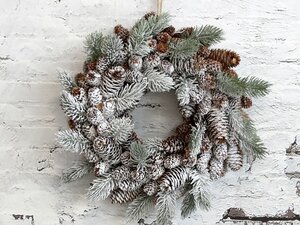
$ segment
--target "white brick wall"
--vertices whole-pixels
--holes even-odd
[[[129,26],[147,11],[156,10],[156,0],[26,0],[0,0],[0,164],[0,225],[15,225],[19,224],[44,225],[70,224],[81,225],[124,225],[124,209],[106,202],[89,203],[84,196],[92,177],[68,184],[61,184],[59,179],[62,169],[68,167],[77,156],[69,153],[59,153],[55,146],[54,134],[57,130],[66,126],[65,118],[59,107],[58,101],[60,89],[57,82],[57,70],[62,68],[75,73],[80,71],[85,57],[83,50],[83,41],[85,36],[96,29],[107,33],[112,31],[113,26],[119,23]],[[242,61],[237,71],[243,75],[255,75],[273,83],[271,95],[254,101],[254,106],[249,112],[256,121],[259,132],[270,152],[265,161],[256,161],[251,170],[245,169],[236,173],[229,173],[222,179],[212,184],[212,209],[208,212],[200,212],[185,221],[177,220],[180,225],[216,224],[228,208],[239,207],[249,214],[259,216],[274,215],[293,207],[295,213],[300,214],[300,202],[296,192],[297,178],[288,178],[285,173],[288,160],[285,151],[300,130],[300,2],[296,0],[277,1],[247,0],[179,0],[175,1],[164,0],[164,8],[174,16],[173,22],[177,27],[207,24],[212,24],[224,28],[226,40],[218,47],[231,48],[240,53]],[[175,104],[165,104],[175,97],[166,94],[161,101],[162,106],[157,120],[148,120],[141,124],[143,116],[135,116],[137,123],[137,130],[142,135],[166,134],[177,123],[178,117],[174,113],[165,121],[166,108],[172,113]],[[145,115],[151,115],[151,110],[146,107],[138,110]],[[149,97],[144,101],[157,102],[161,100]],[[293,166],[293,170],[300,172],[299,164]]]

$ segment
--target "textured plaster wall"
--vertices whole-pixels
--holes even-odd
[[[156,0],[0,0],[0,225],[69,225],[120,225],[125,223],[123,207],[115,206],[107,202],[88,203],[84,195],[93,177],[87,177],[77,182],[66,184],[60,183],[60,176],[63,169],[71,165],[71,161],[79,157],[70,153],[61,153],[54,140],[54,132],[66,126],[65,118],[59,107],[58,99],[60,90],[57,80],[57,69],[62,68],[75,73],[80,71],[84,60],[83,41],[87,34],[97,29],[106,33],[111,32],[114,25],[121,23],[126,26],[130,26],[147,11],[156,10]],[[221,179],[212,183],[212,209],[208,212],[200,212],[183,222],[177,216],[177,225],[224,224],[243,223],[250,224],[275,224],[275,219],[280,224],[300,224],[295,219],[300,212],[299,153],[286,153],[286,149],[300,132],[300,3],[296,0],[277,1],[271,0],[164,0],[164,8],[174,16],[173,22],[177,27],[206,24],[218,25],[224,29],[226,40],[218,47],[231,48],[240,53],[242,61],[237,71],[242,75],[256,75],[273,83],[271,95],[254,101],[254,106],[249,112],[256,122],[259,132],[270,153],[264,161],[256,161],[251,167],[246,165],[244,169],[235,173],[231,172]],[[178,122],[176,111],[176,102],[172,94],[165,94],[161,100],[155,96],[148,96],[142,101],[153,104],[155,108],[143,106],[135,111],[136,129],[143,136],[166,135]],[[228,208],[241,208],[243,212],[227,213]],[[294,216],[294,220],[287,221]]]

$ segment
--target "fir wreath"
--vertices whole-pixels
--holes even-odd
[[[84,66],[84,72],[77,74],[74,81],[67,73],[60,73],[60,80],[64,90],[61,97],[61,107],[69,119],[69,130],[59,132],[56,137],[61,146],[70,151],[83,154],[87,160],[76,164],[63,173],[63,179],[67,182],[73,181],[93,171],[96,177],[88,191],[88,197],[93,200],[110,198],[113,203],[128,203],[128,213],[130,218],[139,219],[155,206],[157,210],[157,224],[162,225],[170,223],[175,211],[176,198],[182,198],[181,216],[187,217],[198,208],[208,209],[210,205],[206,185],[208,180],[205,175],[210,174],[210,179],[220,178],[228,169],[237,170],[242,167],[243,158],[264,157],[266,150],[256,131],[252,121],[243,109],[252,106],[251,97],[259,97],[267,94],[270,86],[266,81],[253,77],[240,78],[232,68],[239,64],[240,58],[235,52],[221,49],[211,49],[210,46],[221,41],[223,33],[221,29],[210,25],[186,28],[176,31],[174,27],[169,25],[170,16],[166,13],[158,15],[149,12],[136,23],[130,31],[119,25],[115,27],[113,35],[105,36],[98,32],[90,34],[86,40],[86,49],[88,57]],[[143,140],[139,139],[134,131],[134,125],[129,113],[139,102],[146,92],[167,92],[174,88],[184,122],[176,130],[174,135],[162,141],[158,138]]]

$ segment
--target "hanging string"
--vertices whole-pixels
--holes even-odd
[[[157,13],[159,16],[162,12],[162,4],[163,0],[157,0]]]

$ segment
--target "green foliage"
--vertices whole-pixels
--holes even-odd
[[[147,88],[149,91],[154,92],[165,92],[171,90],[173,87],[174,83],[172,78],[163,72],[153,69],[149,69],[145,71],[144,74],[147,79],[147,84],[148,82]]]
[[[128,49],[131,55],[139,55],[143,57],[150,53],[152,49],[151,48],[148,44],[147,41],[151,36],[155,35],[167,27],[170,19],[170,17],[167,13],[163,13],[163,14],[151,16],[147,19],[143,18],[138,21],[133,27],[130,36],[128,45]]]
[[[149,152],[144,146],[144,145],[139,142],[135,141],[137,142],[133,142],[130,147],[130,154],[132,158],[133,163],[139,167],[143,167],[147,166],[148,161],[149,161],[148,157],[150,156]]]
[[[102,177],[94,180],[92,186],[89,188],[88,193],[88,198],[91,200],[95,200],[95,201],[99,200],[103,200],[107,198],[114,189],[116,185],[114,180],[110,177]]]
[[[195,80],[194,79],[190,79],[186,78],[188,79],[184,79],[175,86],[177,86],[176,91],[177,98],[180,106],[188,105],[190,103],[190,99],[191,95],[190,94],[194,92],[197,92],[199,88],[197,84],[195,84]]]
[[[192,56],[196,53],[199,48],[199,43],[196,39],[188,37],[189,38],[179,40],[171,41],[169,47],[169,53],[170,57],[172,60],[177,59],[183,60]]]
[[[266,148],[263,143],[259,136],[258,137],[257,132],[253,122],[248,115],[244,112],[243,112],[241,108],[236,106],[236,104],[232,103],[229,106],[229,110],[228,117],[230,125],[233,128],[236,133],[237,138],[239,141],[241,149],[248,155],[248,158],[252,158],[252,156],[259,158],[263,158],[265,157],[267,153]]]
[[[191,34],[190,38],[197,40],[197,41],[199,44],[200,45],[207,46],[207,47],[213,44],[215,44],[223,40],[223,33],[222,29],[219,28],[211,25],[204,25],[206,26],[196,27],[194,28]]]
[[[204,125],[205,124],[197,123],[196,125],[192,127],[191,139],[189,145],[189,149],[192,155],[195,156],[200,153],[200,149],[202,144],[202,141],[206,128]]]
[[[69,93],[65,91],[63,91],[60,101],[61,102],[61,106],[66,115],[75,122],[84,122],[86,119],[86,109],[85,105],[78,101],[74,96]]]
[[[127,210],[127,214],[129,218],[129,220],[136,220],[140,219],[148,213],[154,205],[153,197],[145,194],[142,194],[131,202],[128,206]]]
[[[80,162],[76,162],[76,163],[72,165],[73,166],[63,172],[62,179],[65,182],[71,182],[76,180],[91,172],[93,170],[94,166],[93,164],[85,160],[85,161]]]
[[[123,117],[121,118],[117,118],[113,119],[110,123],[110,133],[116,143],[120,144],[127,141],[129,137],[133,130],[134,126],[131,119],[127,117]]]
[[[196,201],[194,196],[189,190],[184,196],[182,203],[181,210],[181,215],[184,219],[185,218],[189,216],[197,210]]]
[[[72,152],[83,153],[88,149],[89,149],[91,144],[89,140],[82,135],[79,131],[69,129],[67,130],[58,132],[56,136],[57,138],[57,142],[63,147],[68,150]]]
[[[162,140],[159,138],[149,138],[145,140],[144,144],[143,144],[145,148],[146,148],[150,155],[151,155],[157,152],[162,151],[163,151],[164,148],[163,147]]]
[[[103,53],[108,59],[111,64],[113,64],[117,62],[121,59],[124,54],[123,49],[124,49],[124,45],[122,41],[118,36],[114,35],[109,35],[104,38],[103,47],[102,51]]]
[[[173,192],[160,192],[159,194],[158,192],[158,197],[156,205],[157,211],[157,217],[156,222],[157,220],[158,225],[169,225],[171,221],[172,218],[174,217],[176,208],[176,194]]]
[[[137,105],[139,101],[142,97],[144,94],[147,84],[146,82],[143,82],[139,83],[135,83],[129,84],[123,87],[120,91],[118,95],[115,99],[116,103],[116,107],[119,112],[121,112],[132,108]]]
[[[230,77],[230,76],[223,73],[219,73],[217,77],[218,85],[219,89],[226,94],[233,97],[239,97],[243,95],[251,97],[259,97],[264,96],[269,93],[269,87],[271,86],[268,82],[255,77],[250,77],[240,78]]]
[[[103,46],[105,39],[102,33],[98,32],[94,32],[87,36],[86,40],[85,41],[85,48],[87,55],[87,61],[96,61],[103,52]]]
[[[61,84],[61,85],[65,91],[70,92],[71,92],[71,91],[76,85],[74,81],[70,75],[71,74],[69,74],[64,71],[60,72],[59,71],[59,75],[58,78]]]

